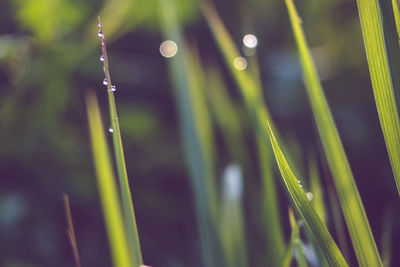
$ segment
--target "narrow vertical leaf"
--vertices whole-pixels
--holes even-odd
[[[348,266],[346,262],[333,239],[313,208],[301,186],[289,166],[280,148],[271,128],[269,127],[269,131],[270,140],[281,175],[296,208],[299,213],[312,234],[316,242],[323,252],[330,266]]]
[[[327,210],[324,201],[324,196],[322,187],[320,181],[320,177],[316,159],[312,157],[310,157],[308,162],[309,178],[310,188],[313,195],[311,203],[324,224],[327,224],[326,211]]]
[[[114,95],[114,91],[109,69],[109,62],[106,47],[106,45],[103,28],[99,17],[99,25],[101,34],[102,54],[104,62],[103,68],[107,85],[107,91],[109,103],[111,128],[115,158],[122,201],[123,213],[129,246],[133,253],[131,253],[132,261],[138,266],[143,264],[142,254],[141,249],[135,216],[132,199],[126,168],[125,158],[123,149],[120,129]]]
[[[111,160],[108,149],[104,132],[104,129],[96,97],[92,94],[89,94],[86,99],[89,126],[94,163],[97,176],[98,188],[103,211],[104,218],[108,235],[114,267],[139,266],[131,262],[128,243],[127,242],[123,218],[121,212],[121,207],[119,201],[118,193],[113,173]]]
[[[288,9],[291,23],[298,48],[300,60],[303,70],[303,74],[309,98],[320,136],[327,159],[336,187],[339,196],[340,202],[358,260],[361,266],[381,266],[382,264],[377,249],[357,187],[334,121],[322,88],[306,42],[302,27],[300,26],[301,21],[292,0],[286,0],[286,4]]]
[[[176,43],[178,48],[176,55],[167,59],[167,63],[169,73],[173,87],[180,123],[184,149],[193,192],[200,240],[203,257],[203,266],[221,266],[221,252],[219,235],[218,230],[218,209],[213,158],[211,154],[211,126],[209,125],[207,107],[204,106],[205,100],[196,98],[196,96],[203,97],[199,83],[200,81],[192,58],[185,45],[183,39],[181,26],[177,16],[175,4],[177,2],[173,0],[160,0],[160,15],[161,19],[160,24],[165,39],[170,40]]]
[[[265,145],[265,136],[266,128],[265,121],[271,121],[271,116],[263,100],[262,89],[258,86],[261,84],[254,80],[251,74],[245,70],[239,70],[234,67],[234,60],[240,56],[240,54],[232,39],[220,18],[214,6],[208,1],[204,1],[202,7],[203,13],[224,58],[227,66],[237,84],[253,124],[257,146],[258,159],[259,163],[263,186],[263,214],[265,218],[267,241],[268,257],[272,265],[276,266],[281,263],[285,246],[282,231],[279,212],[275,182],[273,176],[270,150]]]
[[[392,4],[392,1],[382,1],[382,11],[377,0],[357,0],[358,7],[362,31],[372,84],[377,109],[386,145],[395,179],[399,194],[400,194],[400,122],[394,92],[394,88],[400,89],[400,69],[399,65],[400,53]]]
[[[248,266],[247,253],[244,224],[244,216],[242,208],[243,180],[240,167],[236,165],[230,165],[226,167],[223,176],[223,189],[221,211],[221,219],[220,230],[222,234],[226,261],[225,262],[226,266],[235,267],[243,267]]]
[[[81,267],[80,259],[79,254],[74,227],[72,217],[72,211],[71,213],[69,198],[67,194],[64,194],[63,199],[64,197],[64,205],[67,223],[68,224],[67,231],[70,241],[73,252],[76,267]]]

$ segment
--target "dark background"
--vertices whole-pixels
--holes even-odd
[[[83,95],[90,89],[96,90],[104,111],[103,118],[108,123],[106,92],[102,84],[103,75],[99,57],[101,53],[97,30],[97,16],[101,15],[108,46],[111,74],[117,86],[116,98],[129,175],[145,263],[154,266],[202,266],[190,185],[181,146],[180,132],[172,90],[166,69],[166,59],[159,54],[159,46],[162,41],[159,25],[159,3],[155,0],[70,1],[64,0],[0,0],[0,266],[73,266],[73,258],[67,235],[62,196],[66,192],[70,197],[77,238],[83,266],[110,266],[110,258],[93,168]],[[399,229],[398,197],[375,107],[355,1],[345,0],[332,1],[309,0],[296,3],[330,105],[347,153],[377,243],[380,249],[384,217],[388,214],[393,215],[393,252],[399,247]],[[283,0],[261,1],[217,0],[216,5],[224,21],[238,46],[242,45],[242,36],[250,32],[256,34],[259,40],[258,55],[267,104],[283,135],[294,139],[301,149],[299,155],[302,163],[307,151],[320,151],[319,145],[297,58],[297,53]],[[181,0],[176,3],[188,37],[197,41],[202,61],[219,63],[224,72],[228,88],[240,109],[242,105],[237,89],[228,74],[218,50],[195,0]],[[262,252],[264,242],[249,219],[247,223],[249,256],[257,258]],[[320,166],[325,185],[333,184],[321,155]],[[281,209],[285,219],[288,201],[281,185]],[[400,265],[398,255],[393,254],[394,267]],[[285,227],[287,239],[290,231],[286,220]],[[352,254],[351,265],[357,265]],[[224,169],[220,160],[218,170]],[[245,129],[251,130],[244,120]]]

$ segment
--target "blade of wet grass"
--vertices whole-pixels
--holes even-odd
[[[118,191],[115,182],[115,178],[113,173],[111,159],[107,145],[104,129],[96,96],[93,94],[88,94],[86,98],[86,102],[91,142],[95,169],[97,177],[97,181],[101,204],[102,204],[103,214],[106,226],[111,252],[113,262],[113,266],[117,267],[138,266],[131,261],[124,223],[119,200]]]
[[[270,140],[279,169],[280,169],[281,175],[292,199],[294,206],[304,221],[316,242],[323,252],[330,266],[348,266],[340,251],[332,237],[312,206],[301,186],[289,166],[280,148],[271,128],[269,127]]]
[[[327,160],[334,180],[340,201],[341,206],[359,263],[362,266],[381,266],[382,264],[360,196],[348,161],[343,146],[324,93],[317,74],[301,25],[301,20],[298,15],[292,0],[286,0],[287,7],[296,42],[298,47],[301,65],[309,99]]]
[[[102,50],[103,68],[105,76],[105,85],[107,85],[107,91],[109,103],[109,107],[111,126],[110,131],[112,134],[114,153],[117,170],[122,202],[123,213],[129,246],[134,253],[131,253],[132,261],[138,266],[143,264],[142,254],[134,210],[126,167],[125,157],[123,148],[121,135],[114,95],[116,88],[112,83],[109,68],[109,61],[107,53],[105,37],[104,36],[103,27],[99,17],[99,35],[101,39]]]

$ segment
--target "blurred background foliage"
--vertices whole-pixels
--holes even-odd
[[[97,32],[97,16],[101,15],[108,46],[111,75],[118,88],[116,98],[138,226],[145,263],[156,266],[202,266],[191,189],[182,149],[178,117],[165,59],[159,54],[159,46],[162,41],[159,0],[92,0],[88,1],[46,0],[2,0],[0,12],[0,266],[73,266],[73,258],[66,231],[62,194],[69,193],[79,249],[83,266],[110,266],[110,257],[94,178],[83,95],[87,89],[95,89],[102,105],[107,106],[106,91],[102,85],[103,75],[99,57],[101,52]],[[306,0],[297,3],[309,43],[361,194],[372,229],[378,244],[386,234],[383,230],[385,215],[393,212],[392,249],[398,248],[400,239],[399,216],[397,211],[398,199],[375,107],[355,1],[346,0],[330,1]],[[282,0],[214,0],[215,4],[237,45],[241,47],[243,34],[255,33],[259,41],[257,53],[266,102],[301,169],[306,170],[309,153],[318,153],[323,185],[329,188],[333,185],[322,154],[302,80],[302,76],[285,6]],[[186,37],[196,44],[207,72],[221,71],[232,103],[227,109],[235,113],[241,126],[240,138],[244,138],[246,161],[255,166],[243,174],[249,186],[245,188],[245,212],[248,255],[253,266],[262,266],[265,248],[259,217],[260,199],[258,171],[253,136],[243,104],[195,0],[175,0],[178,19],[184,25]],[[224,142],[227,132],[216,128],[216,148],[218,158],[215,162],[219,182],[226,165],[232,163],[228,152],[231,148]],[[286,210],[289,204],[282,186],[278,186],[286,241],[291,233]],[[210,102],[213,123],[219,120],[216,109],[221,92],[212,90]],[[328,214],[328,225],[335,238],[339,238]],[[393,255],[393,266],[400,263],[397,255]],[[105,107],[103,118],[108,118]],[[356,263],[353,254],[350,262]]]

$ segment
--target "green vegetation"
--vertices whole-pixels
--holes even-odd
[[[355,0],[352,10],[345,0],[334,2],[280,0],[231,2],[222,0],[158,0],[138,1],[116,0],[78,2],[39,0],[34,4],[27,0],[7,0],[8,5],[0,13],[0,85],[1,92],[0,109],[0,177],[6,177],[0,186],[0,235],[5,241],[0,246],[0,265],[5,267],[26,266],[89,266],[142,267],[146,265],[174,267],[187,266],[228,267],[289,266],[398,266],[400,258],[396,253],[399,232],[397,207],[400,190],[400,120],[397,106],[400,100],[400,12],[397,1]],[[59,199],[64,194],[65,216],[58,220]],[[10,33],[3,28],[17,28],[17,33]],[[63,222],[66,227],[66,236],[60,229]],[[8,9],[16,12],[8,16]]]

